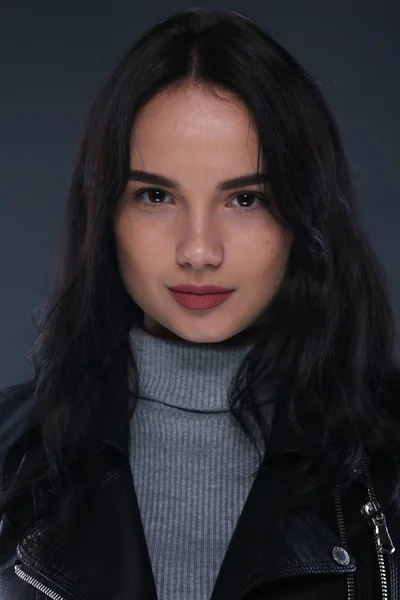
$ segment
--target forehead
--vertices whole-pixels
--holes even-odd
[[[242,101],[231,93],[218,90],[218,97],[212,93],[196,87],[189,87],[161,93],[150,101],[139,113],[132,128],[131,143],[131,162],[138,168],[151,161],[153,165],[161,160],[165,165],[177,163],[184,165],[191,161],[209,165],[217,163],[220,168],[225,164],[245,162],[247,166],[256,164],[259,144],[257,133],[251,121],[250,114]]]

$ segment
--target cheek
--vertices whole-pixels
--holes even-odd
[[[137,246],[140,245],[140,240],[125,210],[120,213],[115,223],[114,230],[115,242],[118,261],[120,270],[122,275],[126,275],[131,270],[136,268],[135,261],[135,257],[139,255]]]
[[[126,283],[133,284],[136,282],[142,286],[144,282],[148,280],[150,274],[162,266],[162,259],[165,254],[159,250],[154,242],[154,236],[150,237],[144,233],[148,230],[141,226],[137,219],[134,226],[134,221],[125,214],[121,216],[115,227],[115,237],[118,261],[121,274]]]
[[[241,245],[239,252],[240,260],[248,263],[250,268],[252,264],[261,269],[269,270],[286,263],[290,249],[290,241],[288,237],[280,231],[270,230],[266,236],[265,230],[261,231],[259,235],[254,234]]]
[[[261,286],[274,286],[279,285],[284,275],[291,245],[289,240],[285,237],[279,235],[266,240],[263,244],[259,244],[257,249],[253,253],[254,258],[248,260],[249,267],[252,271],[253,276],[258,279]]]

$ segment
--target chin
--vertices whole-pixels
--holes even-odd
[[[249,342],[253,335],[254,334],[247,329],[232,329],[229,331],[221,331],[219,334],[215,327],[209,333],[205,332],[203,326],[202,330],[197,332],[193,331],[183,330],[180,327],[169,332],[169,336],[174,336],[174,339],[182,339],[188,342],[203,344],[212,344],[235,345]]]
[[[221,326],[219,331],[216,325],[210,323],[208,329],[204,322],[196,322],[195,318],[190,322],[183,324],[180,317],[175,326],[171,319],[165,321],[165,325],[162,321],[158,321],[146,314],[144,321],[144,329],[153,335],[164,339],[175,340],[182,340],[193,343],[214,344],[222,343],[231,344],[245,343],[251,340],[255,332],[255,330],[247,325],[243,326]]]

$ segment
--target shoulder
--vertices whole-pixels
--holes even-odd
[[[4,388],[0,390],[0,462],[10,446],[23,431],[28,421],[33,406],[34,398],[34,390],[35,388],[33,380],[29,380]]]

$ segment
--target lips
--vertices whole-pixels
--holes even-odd
[[[177,303],[189,310],[208,310],[216,307],[225,302],[230,297],[234,290],[222,293],[200,294],[195,294],[177,291],[172,289],[170,289],[171,294],[177,302]]]

